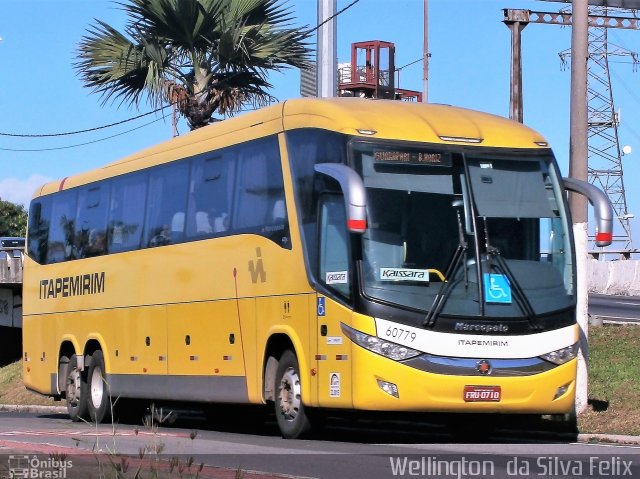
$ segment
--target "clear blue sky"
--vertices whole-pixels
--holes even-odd
[[[3,0],[0,4],[0,113],[0,132],[37,134],[81,130],[120,121],[151,110],[147,104],[141,104],[138,110],[116,103],[101,106],[100,98],[82,85],[73,68],[77,45],[85,30],[98,18],[119,28],[125,23],[124,15],[111,0]],[[431,54],[429,88],[429,101],[456,105],[508,116],[509,84],[510,32],[502,22],[502,8],[519,8],[540,11],[556,11],[565,5],[544,1],[518,0],[429,0],[429,47]],[[81,135],[41,139],[19,139],[0,136],[0,198],[26,204],[36,187],[44,181],[67,176],[102,165],[171,137],[171,118],[142,126],[161,117],[148,116],[121,126]],[[570,28],[531,24],[523,31],[524,122],[539,131],[548,139],[554,149],[563,173],[568,174],[569,109],[569,69],[562,70],[558,53],[570,47]],[[361,0],[338,17],[338,58],[341,63],[349,61],[351,42],[368,40],[384,40],[396,43],[396,67],[403,66],[422,56],[423,0]],[[640,194],[637,187],[640,169],[640,78],[629,63],[612,63],[612,78],[616,108],[621,110],[620,140],[622,145],[630,145],[634,151],[623,159],[629,211],[640,217]],[[279,100],[299,97],[299,71],[291,69],[272,77],[273,93]],[[288,3],[300,27],[317,25],[316,0],[293,0]],[[419,62],[400,71],[400,87],[422,90],[422,64]],[[631,50],[640,50],[640,31],[613,31],[609,41]],[[137,127],[135,131],[87,145],[46,151],[14,151],[51,149],[91,142],[122,133]],[[636,218],[633,228],[635,246],[640,245],[640,222]],[[353,0],[338,0],[338,10],[346,6]],[[618,57],[615,62],[629,62],[628,58]],[[188,128],[182,123],[179,130],[185,134]]]

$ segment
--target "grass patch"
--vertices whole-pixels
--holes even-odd
[[[590,406],[586,412],[579,417],[579,430],[583,433],[600,433],[634,435],[640,435],[640,327],[631,325],[595,327],[589,328],[589,379],[588,394]]]
[[[31,405],[61,405],[61,402],[56,402],[51,399],[29,391],[25,388],[22,378],[22,362],[18,361],[1,368],[0,369],[0,405],[4,404]]]

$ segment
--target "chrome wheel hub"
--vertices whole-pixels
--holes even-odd
[[[283,375],[280,383],[279,392],[279,403],[281,412],[287,421],[293,421],[297,416],[301,406],[301,395],[300,378],[296,371],[292,368],[288,368]]]

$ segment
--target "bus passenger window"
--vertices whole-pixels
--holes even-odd
[[[147,185],[147,178],[145,174],[134,174],[116,178],[112,184],[112,188],[107,236],[108,250],[111,253],[134,250],[140,247],[145,208]]]
[[[290,247],[288,240],[288,229],[284,188],[278,145],[273,137],[245,146],[240,155],[238,187],[236,194],[236,205],[232,225],[236,231],[248,230],[266,236],[284,247]]]
[[[165,245],[184,241],[184,224],[179,232],[171,229],[173,223],[175,227],[178,223],[173,221],[176,213],[185,212],[187,199],[189,167],[187,162],[179,162],[162,167],[150,173],[148,197],[147,219],[145,227],[146,239],[146,245],[152,247]]]
[[[106,238],[108,203],[108,187],[100,186],[92,186],[90,187],[81,189],[78,196],[78,212],[75,227],[75,244],[76,254],[78,258],[96,256],[105,254],[106,250]]]
[[[53,201],[47,251],[47,263],[55,263],[76,258],[74,243],[76,208],[76,192],[72,190],[61,193],[55,196]]]
[[[189,189],[189,201],[187,211],[187,238],[197,238],[224,233],[229,229],[229,218],[231,202],[231,196],[234,174],[234,164],[233,157],[228,151],[221,155],[202,157],[193,161],[191,169],[191,177]]]
[[[238,204],[235,225],[238,229],[253,227],[258,227],[267,223],[269,206],[269,186],[267,183],[267,170],[268,164],[266,155],[256,151],[252,151],[242,156],[238,194]]]
[[[47,255],[47,247],[50,224],[50,200],[45,197],[31,203],[28,219],[28,255],[39,264],[45,264]]]

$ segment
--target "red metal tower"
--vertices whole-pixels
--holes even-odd
[[[422,94],[417,91],[395,88],[395,44],[388,42],[375,40],[353,43],[351,50],[351,64],[347,67],[339,69],[339,96],[352,96],[381,99],[391,99],[422,102]]]

